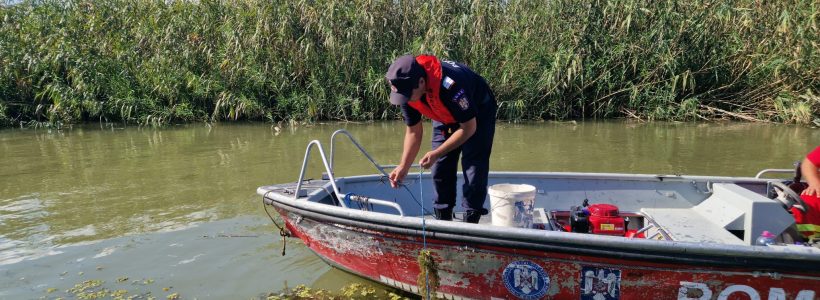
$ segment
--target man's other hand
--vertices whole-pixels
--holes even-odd
[[[439,157],[437,153],[434,151],[429,151],[420,159],[419,163],[424,169],[428,169],[432,167],[433,164],[437,161]]]
[[[816,186],[809,185],[806,189],[805,188],[801,194],[801,195],[805,195],[812,196],[820,197],[820,187]]]

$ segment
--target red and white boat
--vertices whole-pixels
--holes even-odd
[[[533,227],[527,228],[492,226],[490,216],[484,216],[481,224],[434,220],[431,200],[420,197],[419,191],[432,191],[431,177],[410,174],[404,189],[392,189],[386,179],[385,166],[377,164],[346,130],[339,130],[332,135],[329,162],[319,141],[314,140],[308,146],[297,182],[259,187],[257,193],[282,216],[290,235],[300,238],[306,246],[331,265],[354,274],[413,293],[424,294],[415,283],[420,270],[416,257],[423,248],[430,250],[437,265],[440,284],[435,296],[446,299],[791,299],[816,299],[820,290],[820,248],[809,245],[753,245],[764,230],[778,235],[793,226],[794,220],[785,208],[797,204],[799,198],[783,184],[785,180],[760,178],[768,171],[781,172],[785,170],[765,170],[755,177],[731,177],[621,174],[495,172],[490,174],[490,185],[501,183],[529,184],[536,187]],[[380,173],[373,175],[333,178],[333,146],[336,136],[347,136]],[[312,148],[318,148],[326,171],[324,180],[302,180]],[[589,203],[587,218],[571,209],[580,205],[587,198]]]

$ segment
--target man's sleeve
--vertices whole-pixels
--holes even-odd
[[[407,126],[413,126],[417,124],[417,123],[421,121],[421,115],[418,111],[407,104],[405,103],[400,106],[402,114],[404,121]]]
[[[808,154],[806,158],[813,164],[818,167],[820,167],[820,146],[816,148]]]

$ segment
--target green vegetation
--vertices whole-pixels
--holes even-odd
[[[151,295],[151,292],[145,292],[139,291],[139,287],[152,283],[152,279],[131,282],[130,285],[137,287],[138,290],[116,289],[105,286],[106,282],[98,279],[93,279],[74,284],[72,288],[65,290],[64,293],[59,293],[57,288],[49,288],[44,292],[51,295],[40,297],[40,299],[64,299],[63,297],[52,295],[54,293],[67,297],[69,299],[84,299],[88,300],[99,299],[127,300],[136,299],[142,299],[155,300],[159,298]],[[115,281],[119,284],[129,284],[128,277],[122,276]],[[167,300],[180,299],[179,293],[173,293],[166,296]],[[167,292],[167,288],[162,289]],[[61,276],[65,276],[64,272]]]
[[[116,286],[130,285],[130,289],[107,287],[105,281],[97,279],[84,281],[61,293],[55,288],[49,288],[45,290],[45,295],[39,299],[62,299],[64,295],[69,299],[104,299],[123,300],[140,299],[155,300],[164,298],[161,296],[155,296],[149,291],[144,291],[145,286],[153,283],[153,279],[136,280],[129,283],[127,277],[123,276],[116,279]],[[301,284],[294,288],[286,287],[275,293],[263,293],[254,299],[277,300],[284,300],[288,299],[301,300],[313,299],[318,300],[340,300],[344,299],[363,300],[387,299],[394,300],[407,300],[416,296],[399,291],[394,292],[384,291],[378,291],[372,286],[359,283],[347,284],[336,292],[323,289],[314,289]],[[172,300],[185,299],[178,293],[170,293],[171,287],[164,287],[163,292],[168,293],[164,299]]]
[[[300,285],[293,289],[287,287],[278,293],[266,295],[265,299],[270,300],[283,300],[287,299],[300,300],[314,299],[319,300],[337,300],[346,299],[363,300],[378,299],[405,300],[410,298],[391,292],[378,292],[372,287],[357,283],[345,286],[339,292],[333,292],[322,289],[312,289],[304,285]]]
[[[820,123],[820,59],[818,55],[818,2],[813,0],[755,1],[676,0],[646,1],[624,0],[486,1],[442,0],[427,1],[321,0],[272,1],[44,0],[0,5],[0,126],[51,124],[91,121],[155,124],[174,122],[235,120],[365,120],[398,118],[398,110],[387,103],[388,88],[382,75],[393,58],[404,53],[428,53],[466,63],[488,79],[500,101],[499,119],[514,120],[629,117],[650,120],[692,120],[725,118],[809,124]]]
[[[432,299],[436,298],[436,293],[440,285],[440,278],[438,274],[438,267],[434,259],[430,250],[421,250],[417,258],[418,264],[420,269],[420,273],[417,277],[417,283],[422,299]]]

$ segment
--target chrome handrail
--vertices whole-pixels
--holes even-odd
[[[335,178],[334,178],[320,142],[317,140],[312,140],[307,146],[296,188],[294,195],[294,200],[298,199],[301,189],[302,183],[311,151],[314,145],[318,148],[324,165],[327,172],[328,172],[329,180],[337,197],[340,193],[338,187],[337,187]],[[339,201],[343,207],[347,208],[343,201]]]
[[[395,168],[399,165],[382,165],[376,162],[370,155],[358,142],[349,132],[344,129],[339,129],[334,132],[331,136],[330,157],[330,167],[332,172],[334,166],[335,148],[335,138],[338,134],[342,134],[346,135],[349,139],[360,151],[374,166],[379,172],[385,176],[389,176],[385,169]],[[419,167],[420,165],[416,164],[412,164],[411,167]]]
[[[381,173],[385,176],[389,176],[384,170],[384,166],[382,166],[375,161],[370,155],[347,130],[343,129],[339,129],[334,132],[331,136],[330,141],[330,169],[329,173],[333,171],[334,164],[335,148],[335,139],[338,134],[343,134],[349,138],[349,139],[360,151],[374,166]]]
[[[779,173],[788,174],[793,173],[796,171],[793,169],[764,169],[757,173],[755,177],[757,179],[761,179],[761,175],[762,176],[767,173]]]
[[[329,180],[333,188],[333,191],[338,199],[341,195],[340,191],[337,185],[333,172],[333,165],[332,165],[334,153],[333,147],[336,135],[340,133],[345,134],[353,143],[382,174],[388,176],[381,165],[375,162],[372,158],[357,141],[353,138],[351,134],[343,129],[334,132],[331,137],[331,155],[329,164],[327,157],[324,152],[320,142],[317,140],[312,140],[307,146],[296,188],[294,195],[294,200],[298,199],[300,194],[301,188],[310,154],[315,145],[318,149]],[[365,202],[373,204],[391,207],[397,210],[400,216],[404,216],[404,213],[399,204],[383,200],[366,198],[367,197],[354,196],[349,199],[359,202]],[[349,208],[344,201],[338,201],[343,208]]]

